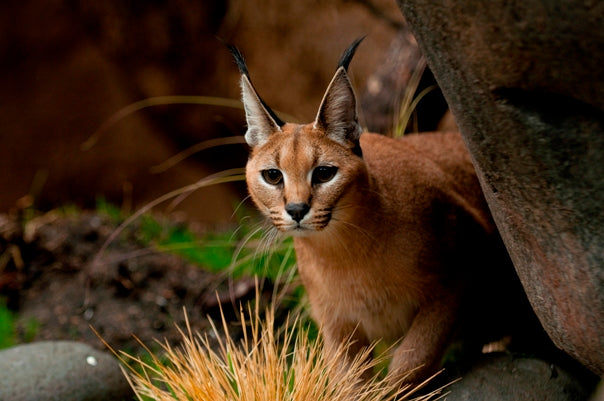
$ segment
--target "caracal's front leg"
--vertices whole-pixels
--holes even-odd
[[[389,370],[397,381],[401,379],[406,383],[412,383],[419,384],[437,371],[440,366],[442,358],[453,332],[459,308],[459,297],[450,293],[448,296],[441,296],[421,306],[417,313],[407,334],[394,351]]]
[[[358,324],[351,322],[329,322],[323,326],[323,333],[324,345],[327,352],[335,352],[339,347],[346,346],[346,352],[340,355],[343,359],[339,363],[346,370],[353,360],[371,345],[368,339],[358,326]],[[364,379],[369,380],[374,375],[370,368],[361,375]]]

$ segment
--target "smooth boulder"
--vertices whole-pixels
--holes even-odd
[[[456,119],[471,153],[489,206],[533,308],[555,344],[599,375],[604,375],[604,69],[604,9],[599,2],[561,0],[545,2],[532,0],[522,2],[466,0],[455,1],[397,0],[419,43]]]
[[[94,349],[86,344],[68,341],[49,341],[20,345],[0,351],[0,401],[111,401],[133,398],[133,393],[115,358],[108,354]]]
[[[591,383],[582,383],[581,380],[562,368],[546,361],[534,358],[516,358],[502,353],[501,355],[489,355],[481,362],[477,364],[456,383],[446,389],[450,393],[443,398],[447,401],[529,401],[535,400],[546,401],[580,401],[587,400],[593,387]]]

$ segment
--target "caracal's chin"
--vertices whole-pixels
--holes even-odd
[[[294,227],[286,232],[286,234],[290,235],[293,237],[307,237],[311,236],[316,232],[314,229],[310,229],[301,227]]]
[[[315,235],[320,232],[324,231],[327,227],[328,223],[323,224],[319,225],[315,224],[293,223],[290,225],[277,227],[281,232],[287,235],[291,235],[293,237],[309,237]]]

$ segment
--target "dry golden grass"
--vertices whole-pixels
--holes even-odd
[[[245,328],[243,338],[240,342],[233,340],[229,333],[228,326],[223,317],[222,324],[225,333],[221,334],[215,325],[211,336],[218,340],[218,347],[212,347],[209,335],[193,334],[189,326],[183,333],[183,344],[176,348],[162,344],[165,355],[159,356],[149,352],[152,360],[146,362],[142,359],[121,353],[120,359],[129,367],[125,373],[139,400],[174,401],[196,400],[201,401],[355,401],[385,401],[397,399],[407,399],[416,389],[400,386],[389,377],[382,379],[362,380],[363,372],[383,362],[380,358],[371,360],[367,358],[372,350],[367,350],[343,369],[341,361],[346,351],[345,344],[330,352],[324,351],[322,340],[310,341],[298,321],[286,322],[282,329],[275,328],[274,314],[271,309],[266,310],[264,322],[259,316],[259,311],[248,307],[247,312],[240,310],[240,321]],[[434,399],[435,394],[417,396],[417,400]]]

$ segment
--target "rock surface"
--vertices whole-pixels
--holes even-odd
[[[18,346],[0,351],[0,401],[112,401],[132,398],[133,393],[120,369],[117,361],[108,354],[94,349],[82,343],[66,341],[57,342],[41,342]]]
[[[472,155],[489,205],[531,303],[548,334],[557,345],[599,375],[604,374],[604,175],[604,51],[604,8],[599,2],[561,0],[548,2],[534,1],[521,2],[468,0],[457,1],[399,0],[399,4],[418,41],[458,123]]]
[[[486,358],[483,362],[478,364],[460,380],[447,389],[450,393],[443,399],[447,401],[527,401],[531,400],[550,401],[580,401],[588,399],[592,386],[584,386],[574,377],[566,371],[556,366],[542,360],[529,358],[514,358],[508,355],[498,355]]]

